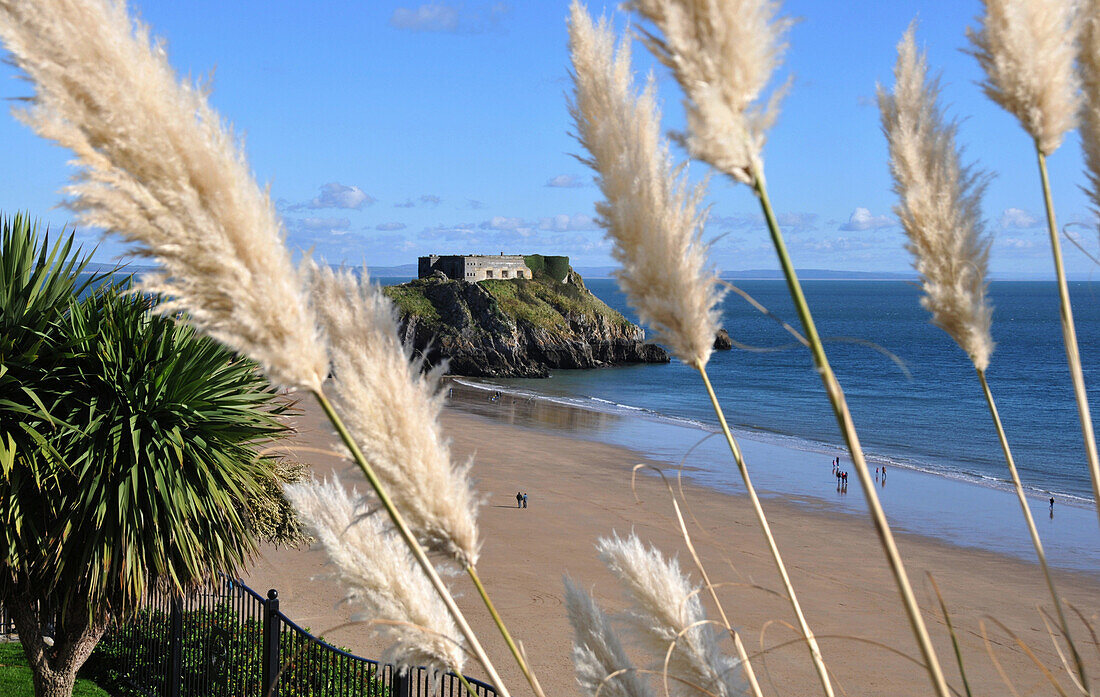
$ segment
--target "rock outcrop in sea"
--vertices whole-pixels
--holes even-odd
[[[449,279],[442,273],[384,289],[401,313],[403,338],[432,366],[447,358],[450,373],[469,376],[492,377],[547,377],[552,369],[601,367],[637,363],[668,363],[669,355],[661,346],[645,343],[644,330],[626,319],[587,290],[581,277],[570,269],[563,282],[538,272],[533,279],[486,280],[476,283]]]

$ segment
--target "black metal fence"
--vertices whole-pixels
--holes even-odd
[[[14,621],[7,609],[3,604],[0,604],[0,635],[12,635],[16,634]]]
[[[467,678],[476,694],[470,695],[457,676],[447,672],[433,683],[430,671],[416,667],[399,676],[394,666],[363,658],[328,644],[294,623],[280,610],[277,592],[271,589],[265,599],[241,582],[225,578],[184,598],[152,592],[144,608],[132,621],[109,630],[101,643],[102,659],[131,690],[149,697],[427,697],[436,693],[443,697],[496,697],[496,692],[489,684]]]

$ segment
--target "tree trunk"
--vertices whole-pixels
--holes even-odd
[[[41,672],[36,670],[33,675],[34,692],[36,697],[71,697],[74,688],[76,673],[75,669],[66,674],[49,670]]]
[[[64,617],[59,617],[53,633],[53,646],[47,645],[43,638],[45,626],[55,619],[49,612],[41,612],[39,599],[25,595],[5,600],[5,605],[11,614],[23,648],[33,673],[33,684],[36,697],[71,697],[77,672],[91,654],[106,629],[106,621],[89,622],[85,603],[72,602]]]

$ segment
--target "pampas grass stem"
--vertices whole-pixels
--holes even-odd
[[[1095,508],[1100,521],[1100,464],[1083,374],[1067,282],[1063,264],[1060,242],[1045,157],[1036,139],[1035,147],[1041,179],[1046,214],[1059,293],[1061,324],[1067,358],[1083,436],[1087,460],[1092,482]]]
[[[313,391],[314,395],[322,409],[368,481],[392,520],[396,529],[429,579],[451,614],[475,656],[484,668],[500,697],[510,697],[510,694],[485,651],[433,565],[390,498],[381,482],[330,402],[322,391]]]
[[[726,611],[718,597],[702,559],[695,550],[695,544],[691,538],[691,533],[687,532],[687,524],[684,520],[683,513],[680,509],[680,503],[673,492],[672,487],[659,468],[653,467],[664,481],[664,486],[669,488],[669,496],[672,500],[672,509],[676,514],[676,521],[680,526],[680,531],[683,536],[685,546],[701,576],[703,576],[703,584],[711,597],[729,636],[734,642],[734,647],[741,662],[741,667],[745,672],[745,678],[748,683],[754,697],[762,697],[760,690],[760,685],[749,661],[749,655],[745,648],[745,644],[726,616]],[[634,465],[635,475],[640,468],[651,465]],[[683,486],[679,493],[683,496]]]
[[[545,697],[545,693],[525,658],[523,653],[514,641],[503,620],[497,611],[481,581],[475,567],[468,564],[465,569],[475,586],[481,598],[524,675],[537,697]]]
[[[724,436],[739,470],[761,529],[763,533],[787,595],[797,619],[825,694],[830,696],[834,694],[831,682],[817,642],[806,620],[764,512],[751,480],[744,457],[739,445],[730,430],[704,365],[700,362],[694,366],[701,376],[711,403],[719,421]],[[712,588],[708,580],[707,587]],[[726,616],[722,613],[723,621]]]
[[[1049,568],[1043,547],[1029,507],[1022,486],[1001,420],[983,370],[978,369],[977,373],[992,418],[994,423],[1010,474],[1015,492],[1023,514],[1042,571],[1055,608],[1056,614],[1064,636],[1073,658],[1076,670],[1085,691],[1089,692],[1089,684],[1082,659],[1070,634],[1069,626]]]
[[[758,198],[792,298],[812,354],[815,366],[820,375],[839,427],[847,445],[874,525],[887,558],[934,689],[940,697],[950,697],[950,693],[934,648],[890,527],[876,492],[844,393],[832,370],[785,244],[768,195],[763,173],[757,172],[753,186]]]

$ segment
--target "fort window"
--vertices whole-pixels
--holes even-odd
[[[493,278],[493,271],[491,270],[486,270],[486,278]]]
[[[501,273],[501,278],[508,278],[509,274],[508,270],[502,270]]]
[[[519,278],[525,278],[525,273],[521,270],[516,272],[516,277]]]

